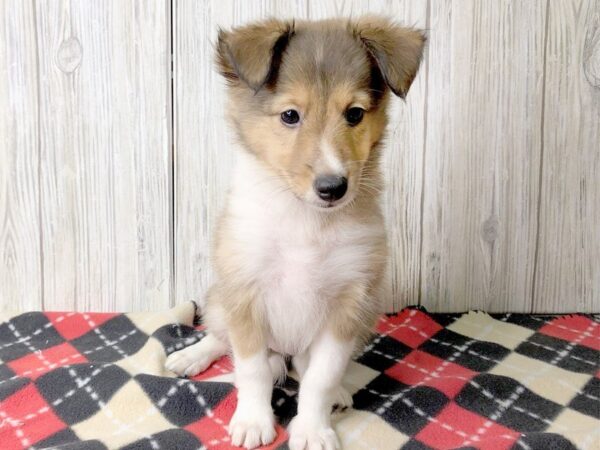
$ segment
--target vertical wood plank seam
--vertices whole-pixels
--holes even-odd
[[[175,41],[176,5],[173,0],[169,0],[168,8],[169,12],[169,17],[168,22],[170,29],[168,34],[169,38],[167,57],[170,59],[167,65],[169,88],[168,87],[170,113],[169,134],[170,144],[169,142],[170,175],[169,186],[171,191],[169,212],[170,220],[170,253],[171,262],[169,271],[170,277],[170,293],[169,304],[172,308],[176,302],[176,222],[175,218],[176,214],[176,198],[175,141],[176,137],[175,130],[175,109],[176,104],[175,89]]]
[[[536,233],[534,253],[533,270],[531,293],[531,304],[530,313],[536,312],[536,288],[538,264],[538,260],[540,237],[540,226],[543,176],[544,164],[545,123],[545,107],[546,85],[547,52],[550,4],[550,0],[546,0],[546,6],[544,32],[543,67],[542,82],[541,123],[540,134],[540,166],[538,176],[538,193],[536,217]]]
[[[37,131],[36,136],[37,157],[38,165],[37,169],[38,193],[38,202],[37,209],[39,230],[38,231],[39,258],[40,272],[40,307],[43,312],[45,309],[45,290],[44,267],[44,248],[43,244],[44,240],[43,232],[42,197],[42,173],[41,140],[41,111],[40,96],[41,88],[40,77],[39,38],[37,26],[37,9],[36,0],[32,0],[33,26],[34,32],[35,50],[36,66],[35,70],[36,74],[37,104],[36,113],[37,117],[36,122]]]
[[[424,210],[425,188],[425,170],[426,162],[428,119],[429,89],[429,74],[430,64],[429,51],[431,19],[431,0],[427,0],[426,15],[427,46],[425,66],[425,89],[424,93],[423,130],[422,165],[421,170],[422,174],[421,187],[420,210],[419,237],[419,259],[418,278],[419,284],[417,302],[420,307],[422,304],[423,281],[422,268],[424,259],[423,248]]]

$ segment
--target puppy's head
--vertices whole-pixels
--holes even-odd
[[[235,29],[228,32],[220,31],[217,46],[217,64],[220,72],[229,82],[229,97],[228,114],[246,150],[253,154],[299,198],[313,205],[324,209],[346,205],[362,190],[377,189],[369,179],[370,170],[377,159],[376,148],[386,124],[385,112],[389,91],[401,97],[405,96],[415,76],[421,59],[425,38],[420,31],[401,27],[384,18],[367,17],[356,21],[331,20],[316,22],[290,22],[270,20]]]

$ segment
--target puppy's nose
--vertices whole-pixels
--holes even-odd
[[[316,193],[322,200],[329,201],[333,201],[341,199],[345,195],[348,185],[347,180],[344,176],[330,175],[323,175],[317,177],[314,182],[314,188]]]

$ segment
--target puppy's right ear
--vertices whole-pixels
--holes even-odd
[[[270,19],[261,22],[233,29],[229,31],[219,30],[218,39],[216,47],[216,61],[219,72],[227,79],[233,82],[240,80],[252,89],[258,91],[266,84],[273,81],[276,77],[282,54],[294,31],[294,23]]]

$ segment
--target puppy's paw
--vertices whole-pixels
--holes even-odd
[[[166,360],[165,367],[179,376],[193,376],[206,370],[214,360],[213,354],[197,352],[192,346],[173,353],[168,356]]]
[[[228,430],[231,438],[231,442],[234,446],[243,447],[247,449],[253,449],[260,446],[269,444],[274,441],[276,436],[275,421],[272,411],[257,412],[246,408],[242,409],[238,407],[235,412],[230,422]]]
[[[290,436],[289,441],[290,450],[337,450],[341,449],[340,443],[334,430],[329,425],[315,423],[311,420],[305,420],[297,415],[291,422],[287,429]]]
[[[333,396],[334,402],[333,407],[333,411],[337,412],[346,410],[348,408],[352,407],[353,403],[353,399],[351,394],[342,386],[338,386],[335,391]]]

